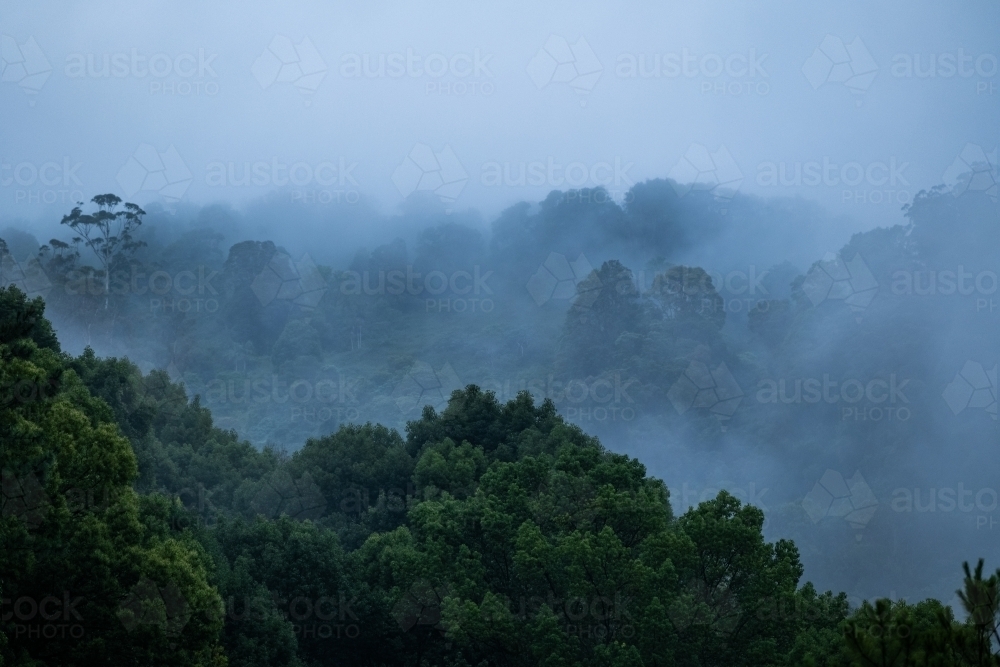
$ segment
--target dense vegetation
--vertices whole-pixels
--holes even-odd
[[[986,491],[996,476],[995,296],[1000,228],[994,203],[983,193],[922,192],[906,210],[907,224],[855,235],[840,252],[801,271],[752,240],[811,213],[797,205],[736,198],[721,212],[709,196],[679,196],[668,181],[637,184],[621,206],[598,191],[555,193],[536,207],[517,205],[495,220],[488,242],[465,213],[407,212],[419,236],[357,251],[342,270],[290,254],[270,241],[226,240],[234,224],[226,211],[204,208],[188,226],[171,227],[181,216],[100,196],[63,218],[76,237],[36,247],[27,234],[4,231],[0,260],[0,294],[0,541],[0,664],[275,665],[997,665],[1000,575],[958,564],[968,556],[998,557]],[[781,461],[787,488],[766,511],[725,491],[693,497],[647,474],[647,466],[679,467],[698,457]],[[890,590],[903,578],[940,596],[962,586],[956,601],[860,600],[804,583],[804,557],[827,581]],[[853,513],[802,503],[829,467],[843,471]],[[976,359],[986,383],[960,416],[941,391]],[[948,514],[946,488],[958,471],[982,513]],[[836,386],[840,400],[809,399],[809,382]],[[704,267],[691,260],[701,247],[723,257]],[[852,385],[867,387],[864,401],[843,398]]]
[[[505,404],[473,385],[454,393],[442,413],[428,406],[405,434],[374,424],[345,426],[285,457],[214,427],[210,413],[158,371],[144,375],[127,360],[65,355],[43,315],[44,304],[11,287],[0,292],[0,385],[9,389],[0,410],[3,479],[1,664],[292,665],[350,664],[355,665],[996,665],[999,576],[965,570],[963,623],[934,599],[915,604],[880,600],[851,611],[843,594],[819,593],[801,578],[803,572],[794,543],[764,541],[762,512],[724,493],[675,517],[666,487],[633,458],[613,453],[559,416],[550,400],[538,405],[526,391]]]
[[[0,280],[42,297],[65,349],[131,359],[145,374],[159,368],[211,411],[215,424],[280,457],[347,424],[379,423],[402,432],[427,403],[442,411],[452,390],[474,383],[506,404],[524,389],[615,451],[635,457],[672,486],[678,512],[724,489],[766,511],[766,535],[794,539],[813,580],[847,593],[853,605],[874,597],[950,598],[955,585],[947,573],[972,552],[993,558],[1000,515],[996,381],[1000,228],[996,203],[982,190],[921,192],[904,211],[903,223],[817,244],[841,224],[802,201],[737,196],[723,206],[708,193],[679,194],[670,180],[639,183],[618,204],[601,190],[554,192],[541,203],[512,205],[487,227],[471,212],[445,211],[440,204],[411,202],[396,215],[382,218],[361,210],[298,207],[267,200],[241,213],[221,206],[138,209],[106,195],[69,213],[51,241],[41,246],[22,230],[4,229],[9,252],[0,247]],[[853,485],[860,515],[803,510],[802,502],[824,478]],[[255,228],[280,236],[275,220],[293,221],[281,242],[246,239]],[[386,230],[364,234],[365,248],[344,240],[352,228]],[[147,489],[161,488],[140,454],[140,471]],[[163,408],[168,411],[187,399],[176,389]],[[188,507],[200,503],[196,488],[183,497]],[[219,494],[236,493],[235,476]]]

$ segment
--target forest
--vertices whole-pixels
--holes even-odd
[[[801,201],[679,193],[672,181],[650,179],[616,200],[601,188],[565,191],[509,207],[491,223],[432,201],[412,203],[393,223],[417,233],[323,251],[247,235],[252,216],[223,206],[140,207],[107,193],[66,211],[57,237],[44,242],[13,226],[0,233],[0,500],[0,665],[396,665],[973,666],[1000,665],[1000,574],[997,545],[997,279],[1000,238],[995,191],[923,190],[903,210],[906,223],[855,234],[843,247],[812,257],[794,242],[797,224],[816,212]],[[295,215],[277,204],[258,207],[257,216]]]

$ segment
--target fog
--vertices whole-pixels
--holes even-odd
[[[0,103],[0,235],[11,251],[2,278],[44,298],[64,351],[128,357],[145,372],[163,368],[243,439],[292,451],[346,423],[379,422],[402,430],[426,401],[443,410],[451,390],[474,383],[506,402],[526,388],[611,449],[637,458],[669,487],[676,515],[725,489],[765,511],[767,539],[795,539],[809,580],[859,601],[876,597],[954,600],[960,561],[1000,557],[1000,432],[997,425],[1000,218],[997,201],[1000,102],[996,2],[433,3],[10,3],[0,6],[3,68]],[[110,301],[82,267],[101,267],[85,243],[71,264],[59,264],[53,238],[72,245],[73,230],[59,223],[78,203],[109,192],[144,208],[139,247],[115,264],[126,276]],[[310,397],[280,405],[274,396],[299,382]],[[316,400],[322,383],[336,398]],[[407,282],[394,292],[393,270]]]
[[[286,176],[279,165],[334,165],[317,177],[300,168],[289,195],[367,202],[381,211],[393,211],[413,184],[394,185],[392,174],[419,143],[438,153],[450,146],[458,172],[454,207],[479,209],[488,218],[516,201],[542,199],[551,189],[603,185],[620,197],[633,183],[668,175],[694,144],[714,153],[724,146],[738,192],[768,196],[804,196],[848,217],[845,232],[899,221],[899,207],[920,190],[937,184],[967,142],[990,148],[996,143],[995,3],[859,3],[813,6],[792,2],[745,6],[741,3],[673,4],[520,3],[480,7],[458,2],[421,6],[403,2],[361,9],[326,3],[301,3],[289,11],[264,3],[178,8],[171,3],[105,3],[99,7],[38,3],[2,7],[3,32],[21,47],[32,37],[40,54],[39,75],[4,74],[3,213],[33,221],[63,210],[43,204],[69,188],[85,193],[137,188],[134,177],[124,187],[115,177],[141,145],[177,150],[179,181],[191,180],[173,191],[185,201],[244,203],[263,196]],[[538,53],[547,45],[562,60],[578,45],[581,74],[557,74]],[[545,165],[534,185],[505,185],[500,170],[535,162]],[[272,61],[259,61],[268,46],[302,61],[305,74],[280,74]],[[813,53],[825,43],[832,58],[851,58],[845,46],[857,43],[850,75],[839,75]],[[795,186],[795,163],[819,164],[818,178]],[[254,182],[242,186],[245,162],[273,164]],[[33,179],[27,163],[39,168],[52,161],[60,168]],[[133,196],[140,204],[157,199],[159,191],[137,190]],[[218,177],[218,166],[233,163],[234,173]]]

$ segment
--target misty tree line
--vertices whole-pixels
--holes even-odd
[[[0,368],[4,386],[46,386],[49,391],[19,394],[3,404],[2,615],[0,654],[5,664],[345,664],[558,664],[995,665],[1000,572],[984,577],[982,561],[966,575],[960,593],[966,621],[934,599],[915,604],[882,600],[850,610],[845,595],[820,594],[807,582],[793,542],[763,540],[763,512],[724,493],[675,517],[663,482],[647,476],[640,461],[605,450],[597,440],[560,418],[550,400],[538,406],[527,392],[505,405],[473,386],[455,392],[443,413],[427,407],[405,434],[373,424],[343,427],[333,435],[309,441],[289,458],[271,449],[260,450],[213,426],[211,414],[159,371],[145,375],[127,360],[63,354],[39,299],[29,300],[16,287],[0,290]],[[379,494],[370,506],[351,503],[361,489]]]
[[[728,296],[705,269],[673,260],[729,224],[708,199],[678,198],[666,182],[641,184],[627,205],[553,195],[537,208],[513,206],[495,222],[489,243],[462,221],[432,220],[410,253],[402,240],[359,252],[345,271],[291,257],[271,242],[241,241],[224,254],[210,224],[162,247],[138,233],[145,211],[104,198],[91,215],[76,209],[65,220],[79,235],[76,244],[52,241],[37,256],[48,285],[44,303],[22,295],[30,280],[2,293],[4,489],[3,659],[14,664],[117,661],[158,664],[637,664],[996,664],[997,576],[967,566],[963,583],[917,552],[896,566],[961,582],[961,611],[931,600],[913,604],[885,599],[850,609],[844,594],[820,593],[806,583],[796,544],[764,540],[762,512],[724,493],[694,508],[671,507],[669,491],[638,460],[605,450],[588,431],[606,438],[646,429],[712,449],[741,436],[816,469],[816,417],[829,428],[844,466],[901,454],[920,431],[979,447],[990,432],[972,420],[944,423],[929,408],[904,425],[869,424],[860,436],[836,409],[802,416],[801,405],[754,401],[755,378],[818,378],[832,366],[846,378],[911,377],[910,398],[933,377],[951,378],[992,325],[969,301],[938,293],[922,301],[890,289],[896,272],[996,267],[985,200],[924,192],[907,212],[909,224],[856,235],[839,254],[844,265],[860,255],[879,288],[871,301],[816,297],[816,278],[842,267],[822,261],[805,272],[776,266],[768,295],[741,321],[724,307]],[[475,386],[548,376],[625,393],[639,417],[629,424],[570,424],[552,397],[511,392],[499,398]],[[495,309],[479,320],[448,318],[428,309],[428,294],[377,290],[379,275],[476,272],[494,295]],[[234,402],[229,383],[327,381],[358,413],[305,424],[274,400]],[[186,275],[184,287],[218,302],[214,312],[168,310],[163,302],[185,295],[130,292],[134,275]],[[143,371],[128,359],[62,353],[43,306],[62,332],[86,332],[93,344],[171,371]],[[571,299],[528,287],[553,252],[567,259]],[[846,570],[898,538],[877,513]],[[688,405],[681,376],[697,378],[698,364],[715,373],[715,402]],[[930,316],[950,320],[954,330],[932,333],[914,325]],[[953,348],[946,364],[919,367],[946,340]],[[722,364],[741,393],[723,396]],[[637,278],[638,247],[644,249],[648,284]],[[94,248],[99,266],[89,267],[80,246]],[[86,290],[65,289],[82,275],[92,277]],[[425,361],[436,387],[412,369]],[[401,423],[406,433],[362,421]],[[967,236],[951,233],[958,220],[971,227]],[[828,541],[831,560],[848,552]]]

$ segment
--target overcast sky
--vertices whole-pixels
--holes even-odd
[[[998,140],[998,2],[552,2],[486,3],[465,1],[432,3],[250,2],[0,3],[3,73],[0,97],[0,215],[25,220],[59,217],[73,200],[111,191],[131,201],[246,202],[278,189],[285,198],[328,204],[331,216],[363,199],[388,213],[416,189],[427,189],[451,206],[480,209],[488,219],[513,201],[539,199],[552,189],[603,184],[618,198],[636,181],[669,176],[761,195],[802,195],[850,217],[859,228],[901,221],[899,208],[919,190],[944,182],[959,155],[994,155]]]

